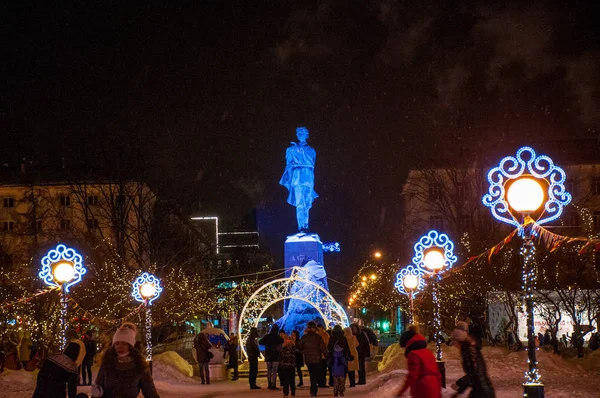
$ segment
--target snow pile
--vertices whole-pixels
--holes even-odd
[[[167,351],[153,357],[153,374],[155,379],[184,380],[191,378],[193,375],[193,369],[191,365],[177,353],[173,351]]]
[[[398,369],[407,369],[406,360],[404,354],[404,350],[400,347],[399,343],[394,343],[389,346],[385,351],[382,359],[378,364],[378,368],[379,372],[384,372],[393,370]]]
[[[19,397],[30,397],[35,388],[38,371],[30,372],[24,370],[14,371],[5,369],[3,373],[0,373],[0,391],[7,392],[11,392],[10,396],[15,398]]]

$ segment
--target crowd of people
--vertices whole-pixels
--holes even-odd
[[[302,370],[304,365],[308,369],[311,397],[317,396],[319,388],[333,388],[333,396],[344,396],[346,387],[346,377],[349,382],[349,387],[354,387],[358,384],[366,384],[366,361],[371,355],[371,344],[376,345],[376,341],[367,332],[355,323],[344,329],[338,324],[331,330],[327,330],[321,325],[310,321],[301,335],[296,329],[289,334],[274,324],[269,333],[260,339],[257,328],[252,328],[245,345],[249,363],[249,381],[250,389],[261,389],[257,384],[258,361],[261,354],[259,346],[264,346],[264,358],[267,365],[267,389],[278,390],[277,383],[278,378],[284,397],[295,396],[296,388],[304,385]],[[296,385],[296,374],[299,378]]]

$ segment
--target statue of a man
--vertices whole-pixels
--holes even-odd
[[[296,132],[299,143],[292,142],[290,147],[286,149],[286,167],[280,182],[280,184],[286,187],[289,192],[287,202],[296,207],[298,230],[302,232],[308,232],[309,220],[309,211],[313,202],[318,196],[314,189],[314,169],[316,157],[316,151],[310,146],[306,142],[309,137],[309,131],[304,127],[297,127]]]

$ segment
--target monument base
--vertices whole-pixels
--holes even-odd
[[[318,234],[304,233],[296,233],[298,234],[288,236],[285,242],[284,253],[285,277],[290,277],[292,267],[302,267],[307,261],[312,260],[320,264],[323,264],[323,245]]]

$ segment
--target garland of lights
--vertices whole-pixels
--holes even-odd
[[[454,248],[454,244],[446,234],[431,230],[426,235],[422,236],[414,246],[415,253],[412,262],[425,273],[431,274],[432,272],[425,267],[424,262],[424,251],[433,247],[438,247],[444,250],[444,265],[443,269],[450,269],[456,262],[458,258],[453,252]]]
[[[543,155],[537,155],[532,148],[525,146],[517,151],[516,157],[508,156],[501,160],[498,166],[490,170],[487,177],[490,184],[488,193],[483,196],[482,201],[485,206],[489,207],[493,216],[500,221],[522,228],[521,223],[509,210],[509,205],[506,199],[506,191],[505,186],[508,181],[517,179],[525,174],[529,174],[536,178],[546,180],[549,186],[547,192],[548,198],[543,209],[549,214],[545,217],[541,216],[536,222],[540,225],[555,220],[563,213],[563,207],[570,203],[572,198],[565,188],[566,175],[563,169],[555,165],[550,157]],[[527,154],[526,159],[522,156]],[[507,212],[510,217],[506,216]]]
[[[540,383],[541,378],[537,366],[538,364],[535,353],[537,349],[535,346],[534,311],[534,307],[533,303],[534,297],[533,292],[536,287],[536,274],[534,265],[535,255],[535,247],[533,243],[535,232],[533,229],[533,224],[530,224],[525,227],[523,235],[523,244],[521,250],[521,254],[524,260],[523,275],[522,274],[523,284],[522,288],[524,292],[523,300],[526,304],[527,315],[528,359],[528,369],[525,373],[527,384],[535,384]]]
[[[439,274],[432,276],[432,298],[434,314],[433,318],[434,334],[434,338],[436,345],[436,359],[438,362],[442,360],[441,335],[440,303],[438,296],[438,286]]]
[[[337,324],[345,328],[349,326],[348,317],[341,306],[326,289],[309,280],[306,270],[300,267],[293,267],[291,274],[288,278],[277,279],[264,284],[251,295],[241,312],[239,318],[238,330],[242,352],[246,355],[245,347],[251,328],[257,326],[264,311],[273,304],[283,300],[292,299],[300,300],[311,304],[318,312],[325,322],[327,327],[332,327]]]

